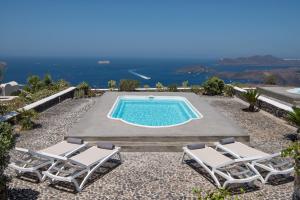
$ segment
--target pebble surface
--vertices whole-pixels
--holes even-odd
[[[177,152],[121,152],[124,162],[120,164],[114,160],[98,170],[90,180],[84,189],[81,193],[75,193],[72,184],[57,184],[51,185],[48,180],[42,183],[37,183],[35,179],[27,179],[27,177],[16,177],[14,171],[10,169],[6,169],[6,174],[12,177],[9,187],[9,198],[12,199],[196,199],[192,192],[192,188],[199,188],[205,191],[216,189],[208,177],[196,163],[184,164],[180,162],[182,154]],[[295,129],[289,126],[284,122],[262,112],[250,113],[243,111],[244,105],[232,98],[225,98],[216,97],[207,99],[221,114],[236,121],[238,125],[248,131],[251,137],[250,144],[259,149],[269,152],[275,152],[287,146],[290,143],[284,139],[283,134],[293,132]],[[94,98],[88,99],[69,99],[41,113],[37,122],[40,126],[33,130],[20,133],[17,143],[18,147],[30,148],[34,150],[41,149],[63,140],[65,134],[69,130],[73,123],[76,123],[85,112],[92,107],[95,102]],[[259,189],[249,190],[242,194],[236,194],[241,199],[291,199],[293,188],[293,178],[280,178],[273,179],[272,184],[268,184]]]

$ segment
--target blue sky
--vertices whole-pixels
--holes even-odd
[[[85,56],[118,57],[179,57],[208,58],[245,56],[257,54],[271,54],[282,57],[300,58],[300,1],[262,0],[235,0],[218,1],[210,0],[205,1],[197,0],[182,1],[170,0],[131,0],[121,1],[109,0],[105,1],[97,0],[25,0],[0,0],[0,56]]]

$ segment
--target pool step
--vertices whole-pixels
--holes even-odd
[[[109,138],[104,137],[100,138],[81,138],[92,144],[98,143],[96,142],[101,141],[109,142],[122,147],[122,151],[131,152],[182,152],[182,147],[188,144],[195,143],[205,143],[208,145],[212,146],[214,142],[215,142],[224,137],[218,138],[212,137],[214,138],[200,137],[201,138],[195,137],[149,137],[137,138],[133,137],[127,138],[115,137],[117,138]],[[241,137],[237,137],[236,140],[246,143],[249,143],[249,138]]]

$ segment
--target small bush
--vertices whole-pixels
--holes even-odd
[[[86,82],[81,82],[81,83],[77,85],[77,89],[79,90],[83,90],[84,91],[84,95],[88,95],[88,91],[90,90],[90,87],[88,83]]]
[[[276,76],[272,74],[267,74],[269,75],[265,75],[264,79],[264,83],[268,85],[276,85],[277,81],[277,80]]]
[[[53,85],[53,82],[52,78],[50,74],[46,74],[44,77],[43,82],[44,86],[49,87]]]
[[[182,87],[186,88],[190,85],[189,84],[188,80],[182,82]]]
[[[224,90],[224,95],[229,97],[233,97],[235,93],[233,86],[229,85],[225,85]]]
[[[19,120],[20,118],[19,123],[21,126],[22,130],[29,130],[33,129],[35,124],[32,120],[37,118],[37,113],[33,110],[22,110],[20,113]]]
[[[112,80],[108,81],[108,88],[112,90],[116,88],[117,86],[116,81],[115,80]]]
[[[146,84],[144,86],[145,89],[150,88],[150,86]]]
[[[33,93],[37,91],[43,87],[43,83],[40,79],[40,77],[36,75],[31,75],[33,76],[29,76],[27,79],[27,88],[24,89],[31,91],[29,92],[33,92]]]
[[[76,99],[80,98],[84,98],[85,96],[85,91],[82,89],[76,89],[74,93],[74,98]]]
[[[168,86],[168,91],[173,92],[177,92],[178,91],[177,86],[176,84],[172,84]]]
[[[0,199],[6,199],[6,184],[8,180],[8,178],[4,175],[4,171],[7,166],[9,162],[10,157],[9,155],[9,151],[14,147],[15,143],[15,138],[12,132],[12,128],[10,124],[5,122],[0,122],[0,197],[3,197]]]
[[[206,95],[219,95],[223,93],[223,90],[225,85],[224,81],[217,77],[212,77],[206,81],[203,85],[204,89]]]
[[[191,92],[195,93],[196,94],[202,94],[203,92],[203,88],[201,86],[197,85],[192,85],[191,88]]]
[[[8,105],[3,103],[0,103],[0,115],[5,115],[9,110]]]
[[[162,83],[158,82],[157,84],[156,82],[156,87],[158,91],[163,91],[164,87]]]
[[[120,81],[120,85],[119,87],[120,91],[133,91],[137,88],[138,88],[140,84],[139,81],[135,80],[123,79]]]

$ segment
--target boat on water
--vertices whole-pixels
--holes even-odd
[[[146,80],[150,80],[152,78],[138,73],[137,73],[133,70],[129,70],[129,74],[130,73],[139,77]]]
[[[96,63],[101,64],[110,64],[110,61],[108,60],[100,60]]]

